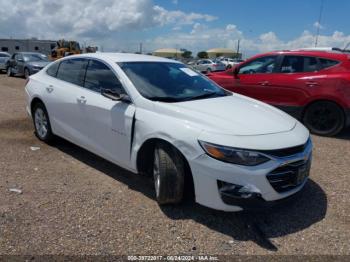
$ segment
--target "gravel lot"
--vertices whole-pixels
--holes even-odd
[[[264,213],[226,213],[214,211],[190,202],[178,207],[159,207],[154,199],[154,193],[151,182],[146,178],[134,175],[64,140],[58,140],[54,146],[49,146],[40,142],[35,138],[31,121],[26,114],[24,104],[24,80],[20,78],[9,78],[1,73],[0,81],[0,254],[64,254],[68,255],[95,254],[153,255],[198,254],[216,255],[231,254],[350,254],[350,130],[345,131],[342,135],[336,138],[313,137],[314,145],[314,159],[310,180],[297,201],[280,208],[276,208]],[[10,188],[20,189],[23,193],[9,192]],[[35,151],[31,150],[32,146],[41,148]]]

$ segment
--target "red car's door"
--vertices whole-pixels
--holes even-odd
[[[275,80],[278,75],[276,71],[278,59],[278,55],[274,56],[272,55],[258,58],[240,66],[238,69],[238,73],[235,77],[233,82],[233,86],[235,87],[233,91],[268,103],[274,103],[274,98],[272,92],[276,87],[276,82]]]
[[[321,88],[324,83],[323,76],[318,73],[319,65],[316,57],[299,56],[291,55],[287,55],[283,57],[282,62],[274,82],[276,89],[273,93],[273,105],[284,106],[304,106],[310,96],[310,92],[316,88]]]

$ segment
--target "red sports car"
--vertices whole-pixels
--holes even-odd
[[[313,133],[321,135],[332,136],[337,134],[344,129],[345,126],[350,125],[350,53],[340,50],[331,49],[327,51],[306,50],[278,51],[258,55],[224,72],[207,74],[210,78],[226,89],[257,99],[275,106],[289,113],[302,121]]]

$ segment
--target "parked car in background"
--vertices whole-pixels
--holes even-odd
[[[276,52],[272,52],[256,56],[226,72],[209,74],[209,77],[224,88],[262,101],[275,106],[291,114],[301,120],[313,133],[321,135],[332,136],[338,134],[346,126],[350,124],[350,54],[345,52],[330,50],[329,51],[309,50],[297,50]]]
[[[214,62],[213,60],[209,59],[200,59],[202,60],[198,60],[192,67],[196,70],[200,72],[209,73],[211,72],[222,71],[226,70],[226,65],[219,61]]]
[[[9,76],[18,75],[23,76],[27,78],[31,75],[38,72],[43,68],[50,63],[47,56],[43,54],[39,53],[31,52],[18,52],[13,54],[6,64],[7,75]]]
[[[154,180],[155,196],[159,204],[172,204],[181,202],[186,194],[193,191],[195,199],[200,204],[216,209],[228,211],[237,211],[258,206],[265,207],[293,195],[302,189],[308,178],[312,157],[312,143],[309,137],[309,131],[298,121],[282,111],[261,102],[224,90],[212,81],[179,62],[159,57],[130,54],[91,54],[77,55],[58,60],[29,78],[25,88],[27,103],[27,110],[33,121],[36,135],[40,140],[48,142],[58,135],[108,160],[133,172],[152,176]]]
[[[11,55],[9,53],[5,52],[0,52],[0,72],[2,71],[6,71],[6,63],[8,59],[9,59]]]
[[[227,58],[219,58],[216,60],[221,62],[221,63],[225,64],[227,70],[228,69],[229,69],[240,63],[244,61],[244,60],[239,59]]]

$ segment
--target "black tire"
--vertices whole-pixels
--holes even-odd
[[[13,75],[11,67],[8,67],[6,71],[7,72],[7,76],[10,77],[14,76]]]
[[[39,140],[44,141],[42,142],[48,143],[52,142],[54,139],[54,135],[52,132],[49,116],[45,107],[43,103],[39,102],[34,105],[32,112],[32,115],[34,127],[35,129],[35,133]],[[40,126],[40,121],[44,126],[44,119],[39,120],[39,114],[42,114],[43,116],[46,120],[46,131],[41,130],[39,126]]]
[[[29,78],[30,74],[30,72],[28,68],[25,68],[24,71],[24,78],[27,79]]]
[[[168,204],[175,204],[180,203],[183,199],[184,192],[185,170],[185,163],[182,156],[175,148],[168,144],[164,143],[158,143],[155,147],[154,154],[153,173],[155,189],[157,202],[161,205]]]
[[[231,67],[233,66],[229,64],[228,66],[227,64],[226,70],[233,68]]]
[[[341,107],[339,107],[336,103],[328,101],[319,101],[321,102],[316,102],[307,107],[304,113],[303,118],[303,122],[308,129],[313,133],[318,135],[327,136],[334,136],[343,130],[345,125],[345,116],[343,111]]]

